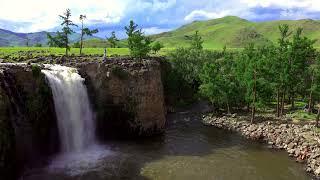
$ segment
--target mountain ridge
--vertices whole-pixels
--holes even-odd
[[[182,26],[174,30],[150,36],[155,41],[159,41],[164,44],[165,47],[184,47],[189,45],[188,40],[184,37],[187,35],[192,35],[198,30],[204,41],[204,48],[221,48],[225,46],[236,48],[243,47],[250,42],[260,45],[271,43],[277,43],[277,39],[281,36],[277,27],[281,24],[288,24],[292,32],[299,27],[302,27],[304,30],[302,34],[312,39],[317,39],[316,46],[320,46],[320,21],[311,19],[291,20],[275,20],[271,21],[255,22],[240,18],[236,16],[226,16],[226,17],[202,21],[196,21]]]
[[[27,46],[27,42],[28,42],[28,46],[33,46],[37,44],[41,44],[43,46],[47,46],[48,41],[47,37],[47,33],[48,33],[54,36],[57,32],[48,32],[44,31],[28,33],[19,33],[0,28],[0,47],[7,46]],[[79,41],[80,37],[80,33],[74,33],[70,35],[70,42],[73,43]],[[94,36],[90,37],[86,36],[84,38],[85,40],[99,38]]]

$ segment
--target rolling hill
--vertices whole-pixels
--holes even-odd
[[[288,24],[292,31],[301,26],[304,30],[304,35],[313,39],[320,39],[320,21],[308,19],[302,20],[285,20],[262,22],[253,22],[233,16],[227,16],[227,17],[205,21],[195,21],[189,24],[183,26],[175,30],[151,36],[153,40],[162,42],[165,47],[175,47],[188,46],[188,42],[185,37],[187,35],[192,35],[198,30],[204,41],[204,48],[221,48],[225,45],[236,48],[239,47],[243,47],[250,42],[254,42],[256,44],[266,44],[272,42],[276,43],[279,36],[278,26],[282,24]],[[315,46],[320,46],[320,41],[317,41]]]
[[[42,44],[43,46],[47,46],[47,41],[48,43],[47,36],[47,32],[43,31],[42,32],[28,33],[17,33],[10,31],[2,29],[0,29],[0,46],[26,46],[28,41],[29,44],[29,46],[33,46],[36,44]],[[79,41],[80,37],[80,34],[76,33],[73,33],[70,37],[71,42],[74,42]],[[97,37],[86,37],[83,39],[93,39],[93,38],[97,39]],[[54,32],[50,32],[51,35],[55,35],[55,33]]]

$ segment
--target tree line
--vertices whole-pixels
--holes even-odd
[[[251,121],[254,122],[257,108],[263,108],[269,106],[275,103],[275,116],[280,117],[285,116],[285,104],[290,105],[290,109],[295,109],[295,102],[297,99],[309,102],[307,108],[310,113],[314,107],[320,100],[320,56],[314,47],[315,41],[303,36],[303,29],[301,28],[291,31],[288,25],[284,24],[279,26],[279,31],[280,37],[277,44],[258,46],[252,43],[247,45],[243,50],[235,51],[227,51],[225,46],[224,51],[217,52],[209,51],[203,49],[201,36],[197,32],[192,36],[187,37],[190,41],[190,48],[179,48],[168,55],[172,66],[172,71],[168,72],[169,76],[174,78],[168,80],[165,84],[165,88],[175,91],[175,96],[184,98],[186,92],[192,92],[200,97],[208,99],[217,109],[222,109],[229,113],[234,110],[246,108],[251,111]],[[318,122],[320,113],[318,113],[317,122]],[[184,87],[182,90],[178,88]]]
[[[153,42],[149,37],[145,36],[144,32],[140,29],[139,29],[137,24],[136,24],[131,20],[129,25],[125,27],[126,33],[128,37],[127,41],[131,56],[141,59],[147,56],[152,50],[155,54],[164,46],[159,42]],[[56,47],[65,48],[65,54],[67,57],[71,47],[70,44],[70,35],[76,32],[71,27],[79,27],[71,19],[71,10],[67,8],[63,15],[59,15],[60,19],[62,20],[61,24],[62,28],[61,32],[57,31],[55,35],[48,34],[47,32],[48,44],[51,47]],[[75,47],[78,47],[80,51],[80,55],[84,54],[83,53],[83,46],[84,36],[92,36],[100,31],[97,29],[90,29],[84,25],[84,21],[87,19],[87,15],[80,15],[79,19],[81,23],[80,32],[80,42],[75,43]],[[114,31],[112,31],[111,36],[106,38],[109,43],[111,48],[116,48],[119,41]]]

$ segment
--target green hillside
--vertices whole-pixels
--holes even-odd
[[[187,35],[191,35],[195,33],[195,31],[199,31],[199,34],[203,37],[204,43],[204,48],[221,48],[225,45],[236,48],[238,47],[242,47],[251,42],[258,44],[266,44],[272,42],[277,42],[279,35],[278,26],[281,24],[288,24],[292,30],[293,30],[301,26],[304,30],[304,35],[310,38],[315,39],[320,39],[320,21],[312,20],[309,19],[305,20],[292,20],[280,21],[258,22],[252,22],[233,16],[227,16],[227,17],[205,21],[196,21],[190,24],[181,27],[175,30],[151,36],[153,40],[159,41],[163,43],[167,47],[176,47],[187,46],[188,42],[185,37]],[[316,46],[320,46],[320,41],[316,42]]]

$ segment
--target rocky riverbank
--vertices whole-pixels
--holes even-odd
[[[306,171],[314,175],[316,179],[320,179],[320,134],[314,131],[314,125],[307,125],[291,124],[283,121],[271,120],[259,122],[252,125],[247,117],[237,117],[234,115],[229,117],[225,116],[221,117],[217,117],[213,115],[205,115],[202,119],[205,125],[215,126],[215,127],[232,131],[238,132],[245,137],[250,139],[268,143],[271,148],[280,149],[286,150],[291,157],[295,158],[297,162],[304,163],[306,164]]]

